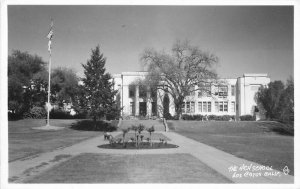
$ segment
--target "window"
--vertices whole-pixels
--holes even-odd
[[[147,96],[147,87],[144,85],[140,85],[139,88],[139,97],[144,98]]]
[[[186,102],[186,113],[190,113],[190,102]]]
[[[207,102],[205,101],[203,102],[198,102],[198,111],[201,112],[211,112],[211,102]]]
[[[215,102],[215,111],[218,112],[228,112],[228,102],[220,101],[219,102]]]
[[[182,105],[182,113],[186,113],[185,110],[185,101]]]
[[[131,98],[135,97],[135,86],[133,85],[129,85],[129,98]]]
[[[211,102],[208,102],[208,112],[211,112]]]
[[[235,112],[235,102],[231,102],[231,112]]]
[[[228,86],[221,85],[219,86],[218,87],[218,96],[221,97],[226,97],[228,94]]]
[[[231,96],[235,96],[235,85],[231,85]]]
[[[195,113],[195,102],[191,102],[191,113]]]
[[[222,112],[223,112],[223,102],[219,102],[219,111]]]
[[[228,112],[228,102],[224,102],[224,112]]]
[[[207,102],[203,102],[203,112],[207,112],[207,107],[208,109],[207,105]]]
[[[198,102],[198,112],[202,112],[202,102]]]

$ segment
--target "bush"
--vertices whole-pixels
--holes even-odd
[[[117,130],[117,122],[115,121],[96,121],[96,126],[93,120],[81,120],[83,121],[78,121],[77,123],[72,125],[71,128],[76,130],[93,131],[102,131],[111,132]]]
[[[221,121],[225,121],[234,120],[235,118],[235,116],[229,115],[224,115],[220,116],[216,115],[211,115],[207,116],[208,120]],[[200,114],[194,115],[183,114],[182,117],[183,120],[195,120],[200,121],[205,120],[205,118],[206,116]]]
[[[42,107],[38,107],[36,106],[32,108],[31,108],[29,112],[24,113],[23,117],[26,118],[41,119],[42,119],[46,118],[47,114],[46,110]]]
[[[74,117],[68,112],[58,109],[54,110],[54,108],[50,113],[50,119],[73,119]]]
[[[255,121],[255,116],[249,115],[242,115],[244,116],[240,116],[240,120],[243,121]]]
[[[177,116],[173,116],[168,112],[169,113],[165,113],[164,118],[167,120],[174,120],[179,119],[175,117]]]
[[[210,120],[221,121],[225,121],[234,120],[235,118],[235,116],[231,115],[224,115],[220,116],[216,115],[209,115],[208,118]]]
[[[196,120],[201,121],[202,120],[204,116],[200,114],[198,115],[193,115],[183,114],[182,117],[183,120]]]
[[[22,115],[16,113],[8,112],[8,120],[11,121],[22,119]]]

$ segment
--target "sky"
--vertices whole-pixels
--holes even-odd
[[[47,40],[46,36],[50,26],[50,18],[54,18],[54,36],[52,44],[52,67],[67,67],[76,71],[79,76],[83,76],[83,69],[81,63],[85,64],[90,57],[92,51],[99,43],[101,51],[107,59],[106,64],[107,71],[113,74],[123,72],[143,70],[139,58],[142,52],[147,48],[153,48],[157,50],[170,50],[176,40],[189,40],[191,44],[197,46],[201,49],[215,54],[220,59],[216,69],[221,78],[236,78],[241,76],[245,73],[267,73],[272,81],[277,80],[286,81],[294,73],[293,30],[293,6],[287,6],[106,6],[102,5],[92,6],[73,6],[67,5],[63,6],[35,5],[8,5],[8,53],[11,54],[13,49],[17,50],[26,51],[31,54],[36,54],[42,57],[44,61],[48,61]]]

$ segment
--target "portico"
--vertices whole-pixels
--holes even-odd
[[[146,77],[147,72],[123,72],[122,74],[118,74],[114,75],[115,89],[119,90],[120,99],[121,107],[123,107],[122,112],[121,111],[122,116],[145,116],[149,117],[153,116],[157,116],[157,93],[152,91],[154,90],[150,86],[140,85],[137,81]]]

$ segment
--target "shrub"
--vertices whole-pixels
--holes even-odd
[[[73,119],[73,116],[68,112],[58,109],[54,110],[54,108],[50,113],[50,119]]]
[[[240,120],[243,121],[255,121],[255,116],[249,115],[242,115],[244,116],[240,116]]]
[[[22,119],[22,115],[21,115],[17,113],[8,112],[8,120],[11,121]]]
[[[225,121],[234,120],[235,118],[235,116],[229,115],[224,115],[220,116],[216,115],[211,115],[207,116],[208,118],[208,120],[221,121]],[[194,115],[183,114],[182,117],[183,120],[195,120],[200,121],[205,120],[205,116],[200,114]]]
[[[234,120],[235,118],[235,116],[231,115],[224,115],[220,116],[216,115],[209,115],[208,118],[210,120],[221,121],[225,121]]]
[[[183,114],[182,117],[183,120],[202,120],[202,119],[204,116],[200,114],[196,115],[193,115]]]
[[[71,128],[77,130],[94,131],[102,131],[111,132],[117,130],[117,127],[115,123],[114,122],[106,121],[97,121],[95,126],[95,124],[94,121],[90,120],[81,120],[83,121],[78,121],[77,123],[72,125]]]
[[[173,116],[168,112],[169,113],[165,113],[164,118],[167,120],[173,120],[178,119],[174,116]]]
[[[42,107],[38,107],[36,106],[32,108],[29,111],[29,112],[24,113],[23,117],[26,118],[41,119],[46,118],[47,114],[46,110]]]

